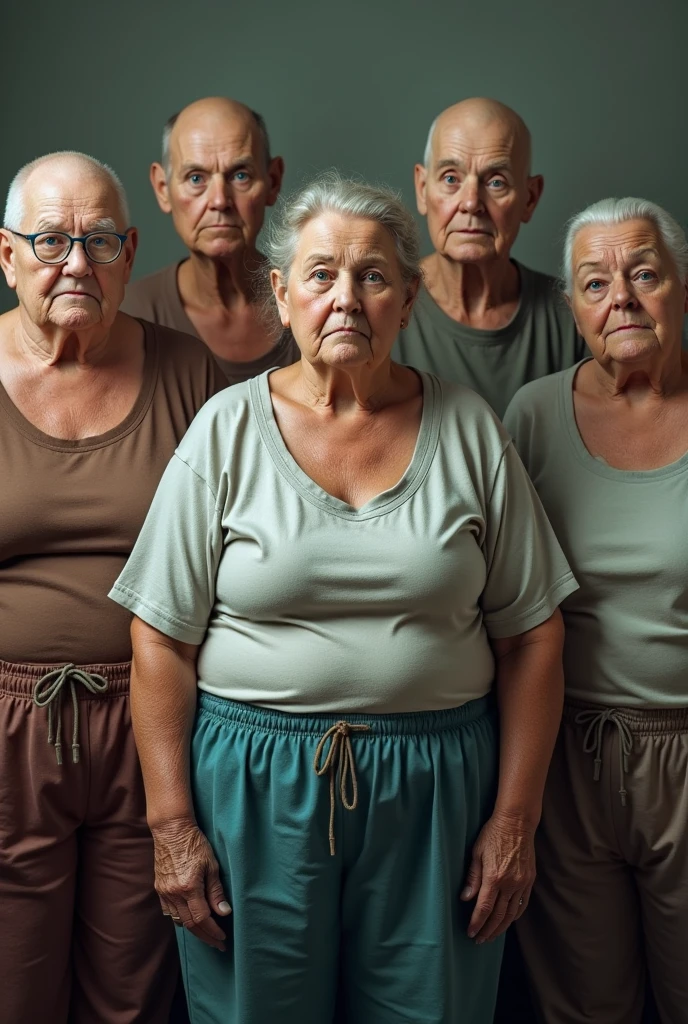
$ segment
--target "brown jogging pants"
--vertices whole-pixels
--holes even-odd
[[[129,664],[80,666],[63,681],[60,709],[56,694],[50,705],[54,737],[49,743],[48,706],[38,707],[33,700],[35,684],[55,666],[17,666],[0,661],[0,1023],[7,1024],[166,1024],[177,978],[173,926],[163,917],[153,886],[152,842],[145,820],[145,799],[129,714]],[[104,676],[108,685],[104,693],[91,693],[77,671]],[[62,764],[58,764],[54,740],[62,736]],[[73,751],[72,740],[77,739],[80,749]],[[77,701],[76,733],[73,699]]]
[[[616,710],[569,701],[567,705],[548,778],[541,825],[536,836],[538,876],[527,912],[516,927],[542,1020],[548,1024],[638,1024],[642,1018],[646,969],[650,975],[662,1024],[688,1024],[688,710]]]

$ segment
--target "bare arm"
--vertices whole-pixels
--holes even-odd
[[[190,741],[195,712],[197,683],[196,669],[197,647],[172,639],[135,617],[131,629],[133,652],[131,691],[132,722],[145,785],[148,823],[154,838],[156,886],[163,911],[212,946],[223,950],[224,933],[211,916],[211,911],[225,917],[230,911],[219,878],[219,867],[207,840],[196,824],[190,785]]]
[[[498,792],[493,815],[484,827],[474,847],[473,857],[462,899],[477,898],[468,933],[480,942],[495,938],[525,911],[535,877],[534,834],[540,819],[545,782],[561,718],[564,690],[562,655],[564,631],[559,609],[545,622],[521,635],[492,642],[496,661],[496,687],[500,721],[500,764]]]

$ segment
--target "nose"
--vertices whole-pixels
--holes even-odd
[[[212,177],[210,188],[209,204],[212,209],[223,211],[227,209],[232,205],[231,198],[231,186],[223,174],[217,174]]]
[[[468,174],[461,185],[459,196],[459,208],[466,213],[478,213],[484,211],[484,206],[481,195],[477,177]]]
[[[360,312],[362,308],[358,288],[352,274],[346,273],[340,273],[337,278],[336,287],[334,290],[334,310],[338,312],[349,313]]]
[[[62,265],[62,272],[65,276],[78,277],[90,276],[93,272],[92,267],[87,257],[83,243],[79,242],[74,242],[68,257]]]
[[[613,307],[618,310],[625,309],[635,309],[639,305],[638,301],[625,277],[620,275],[619,277],[614,279],[612,294]]]

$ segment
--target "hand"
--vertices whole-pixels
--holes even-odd
[[[224,951],[225,933],[213,919],[212,912],[224,917],[231,913],[231,908],[225,897],[219,876],[219,866],[208,841],[194,821],[170,821],[152,828],[155,858],[155,887],[161,903],[163,913],[182,925],[202,941],[216,949]]]
[[[476,898],[476,904],[469,924],[468,935],[479,944],[496,938],[526,911],[535,876],[534,829],[507,817],[495,813],[484,826],[474,846],[471,864],[461,899],[467,901]]]

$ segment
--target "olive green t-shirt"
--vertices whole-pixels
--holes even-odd
[[[517,635],[545,621],[576,584],[513,445],[486,404],[474,393],[423,374],[423,414],[413,458],[399,482],[356,509],[321,489],[296,463],[283,441],[273,413],[268,373],[229,390],[208,404],[181,443],[163,478],[137,546],[110,596],[157,629],[186,643],[199,644],[198,681],[202,690],[239,701],[295,712],[363,710],[384,713],[446,709],[484,695],[491,687],[495,668],[489,638]]]
[[[202,340],[184,308],[179,291],[177,281],[179,263],[175,263],[127,285],[125,298],[121,306],[122,311],[132,316],[171,328]],[[222,370],[230,384],[243,382],[271,368],[290,365],[300,359],[300,352],[290,330],[284,330],[272,349],[253,360],[237,362],[224,359],[213,352],[213,357]]]
[[[585,447],[575,421],[573,399],[575,367],[524,386],[511,403],[504,419],[581,587],[561,604],[566,626],[564,662],[568,696],[606,705],[638,707],[686,707],[688,702],[688,455],[667,466],[649,471],[622,471],[591,455]]]
[[[585,343],[578,334],[571,314],[557,288],[555,279],[516,263],[520,275],[521,293],[519,308],[509,324],[496,330],[477,329],[460,323],[448,316],[436,303],[425,288],[421,287],[408,327],[398,335],[392,357],[400,362],[435,374],[449,381],[462,384],[478,392],[501,418],[509,402],[518,389],[529,381],[566,368],[578,362],[586,353]]]

